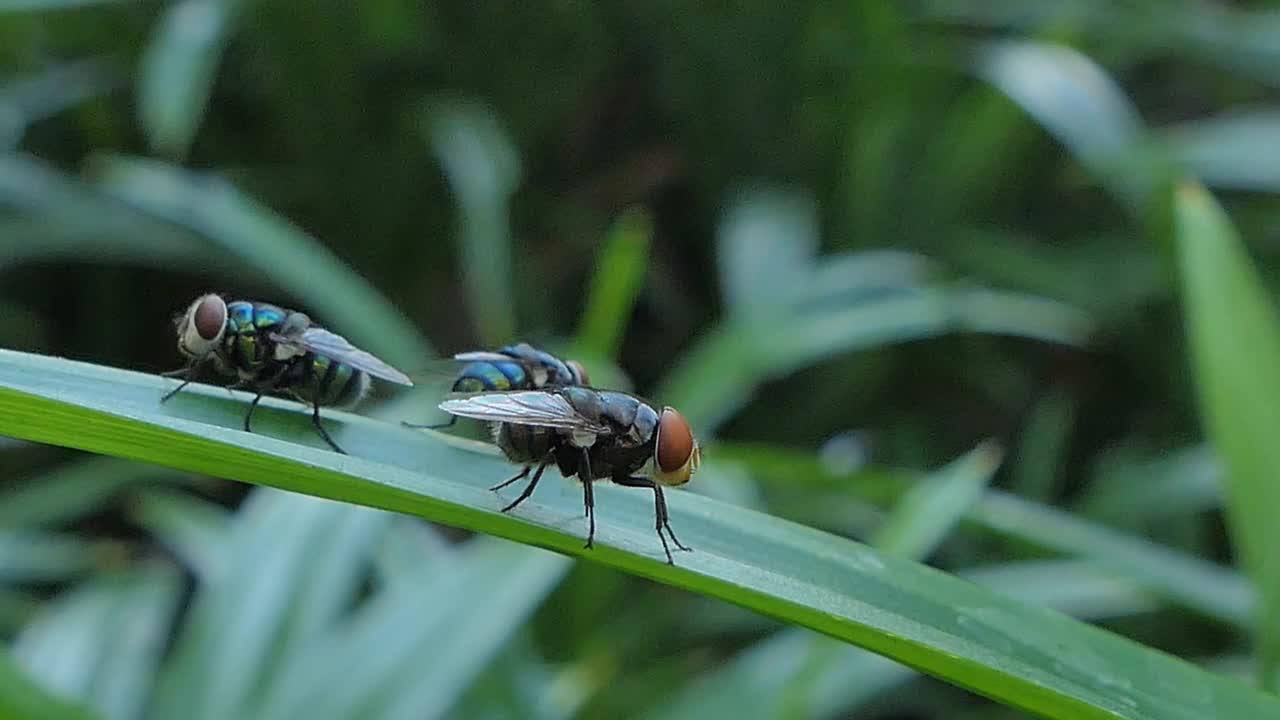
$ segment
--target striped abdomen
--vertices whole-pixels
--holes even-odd
[[[453,392],[471,393],[476,392],[518,390],[533,389],[534,385],[530,374],[522,363],[512,360],[511,362],[497,361],[479,361],[466,364],[460,372],[452,387]]]
[[[312,353],[289,360],[289,367],[277,388],[290,390],[306,402],[326,406],[349,406],[358,403],[370,389],[370,379],[366,373],[356,370],[349,365]]]

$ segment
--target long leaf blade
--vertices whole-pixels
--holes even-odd
[[[604,485],[596,494],[602,522],[594,550],[583,550],[579,534],[565,531],[565,522],[581,515],[581,497],[565,489],[540,493],[517,518],[506,516],[485,486],[508,470],[497,458],[390,424],[334,412],[326,418],[339,440],[363,456],[342,456],[265,436],[270,433],[306,431],[306,413],[285,413],[277,402],[262,407],[261,435],[239,432],[240,407],[220,389],[195,388],[184,402],[159,405],[158,398],[172,383],[163,379],[69,361],[0,351],[0,434],[106,453],[403,512],[576,555],[731,602],[848,641],[964,687],[1031,711],[1058,718],[1146,718],[1265,717],[1280,714],[1280,700],[1053,612],[1025,606],[944,573],[879,554],[855,542],[688,493],[671,493],[672,523],[695,552],[681,555],[677,567],[664,564],[652,533],[652,499]]]

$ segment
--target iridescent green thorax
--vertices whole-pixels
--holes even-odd
[[[284,324],[289,312],[270,304],[245,301],[233,301],[227,305],[227,324],[223,342],[222,360],[244,378],[258,377],[271,357],[270,343],[266,339],[266,334]]]

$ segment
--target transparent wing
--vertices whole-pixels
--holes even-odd
[[[598,434],[608,434],[612,431],[608,426],[583,416],[561,395],[543,391],[516,391],[512,392],[490,392],[443,400],[439,405],[440,409],[457,416],[480,420],[539,426],[563,430],[588,432]]]
[[[371,354],[354,346],[343,337],[318,327],[311,326],[295,336],[272,335],[273,341],[289,344],[345,364],[383,380],[407,386],[414,385],[408,376]]]
[[[489,362],[520,362],[520,358],[515,358],[511,356],[496,352],[486,351],[473,351],[471,352],[458,353],[452,356],[455,361],[464,362],[480,361]]]

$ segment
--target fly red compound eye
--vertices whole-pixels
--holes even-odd
[[[227,316],[227,308],[225,302],[218,295],[207,295],[200,300],[194,312],[193,324],[196,331],[201,338],[208,341],[215,340],[225,327]]]

